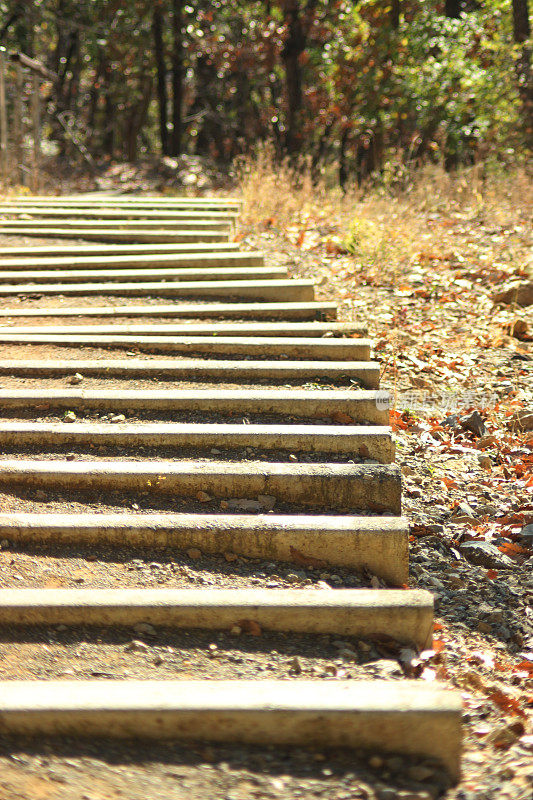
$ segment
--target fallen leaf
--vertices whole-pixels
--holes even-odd
[[[251,635],[256,636],[262,636],[262,630],[260,626],[256,621],[252,620],[243,619],[238,621],[238,626],[245,632]]]
[[[500,690],[498,690],[488,695],[488,698],[501,709],[506,712],[514,714],[523,717],[527,716],[521,707],[517,699],[509,696]]]
[[[325,561],[306,555],[297,549],[290,545],[290,553],[292,557],[296,562],[309,567],[315,567],[317,568],[324,567],[328,564]]]

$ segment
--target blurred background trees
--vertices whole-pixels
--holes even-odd
[[[479,159],[509,160],[532,146],[533,133],[533,82],[531,77],[530,20],[527,0],[277,0],[0,0],[0,44],[39,59],[58,76],[44,88],[50,137],[64,157],[72,155],[66,131],[71,130],[97,162],[103,158],[132,161],[156,155],[198,155],[226,165],[261,142],[271,142],[277,158],[308,159],[314,171],[335,170],[341,184],[429,160],[440,160],[450,170]]]

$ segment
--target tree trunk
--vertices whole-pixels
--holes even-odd
[[[287,37],[281,54],[285,70],[287,101],[287,117],[285,143],[288,154],[294,154],[300,149],[300,118],[303,101],[303,88],[300,58],[305,49],[306,39],[300,13],[299,0],[288,0],[286,7]]]
[[[173,12],[172,17],[173,43],[172,68],[173,101],[172,114],[172,120],[173,126],[171,146],[171,151],[172,155],[177,156],[181,154],[182,140],[182,128],[183,124],[182,117],[183,93],[183,63],[184,59],[183,36],[183,0],[173,0],[172,5]]]
[[[168,103],[167,90],[167,72],[165,60],[162,30],[163,30],[163,16],[161,8],[161,3],[157,2],[154,6],[153,15],[153,31],[155,56],[157,73],[157,91],[159,111],[159,121],[161,150],[163,155],[168,155],[168,131],[167,108]]]
[[[112,157],[114,152],[115,144],[115,128],[116,110],[112,87],[112,72],[110,64],[106,59],[104,70],[104,106],[103,127],[102,148],[105,153]]]
[[[515,42],[522,46],[520,55],[517,61],[516,68],[518,87],[523,109],[523,121],[526,134],[526,140],[529,146],[533,146],[533,78],[531,68],[531,51],[528,43],[531,33],[529,18],[528,0],[512,0],[513,18],[513,32]]]
[[[134,105],[131,109],[127,119],[124,138],[125,143],[127,160],[132,163],[136,162],[138,149],[138,140],[142,129],[145,123],[152,95],[153,83],[152,75],[147,74],[143,80],[140,89],[141,98],[138,104]]]
[[[401,4],[401,0],[392,0],[390,14],[391,26],[394,30],[398,30],[400,24]]]
[[[446,17],[451,18],[459,18],[463,6],[462,0],[445,0],[445,13]]]

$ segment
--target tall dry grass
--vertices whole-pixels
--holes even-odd
[[[313,178],[309,163],[304,161],[296,168],[287,160],[280,162],[275,159],[273,149],[267,146],[258,150],[254,156],[241,160],[236,168],[238,185],[244,201],[243,222],[251,225],[268,222],[280,230],[313,219],[334,227],[345,237],[355,221],[367,220],[372,224],[367,227],[370,239],[376,240],[372,225],[381,227],[385,240],[393,228],[411,228],[414,235],[418,233],[416,221],[432,214],[463,213],[468,220],[477,219],[485,224],[508,225],[518,215],[527,214],[533,207],[533,182],[524,167],[494,170],[481,163],[454,173],[448,173],[440,165],[429,165],[408,171],[403,165],[396,170],[402,179],[395,180],[394,166],[387,168],[387,180],[359,187],[354,182],[344,194],[338,187],[333,188],[323,179]]]

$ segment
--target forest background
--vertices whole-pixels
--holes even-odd
[[[0,43],[10,52],[21,52],[42,62],[56,77],[42,83],[43,134],[50,143],[50,152],[64,160],[91,159],[97,164],[194,155],[213,163],[223,174],[238,158],[254,152],[259,144],[268,143],[275,160],[305,161],[311,175],[342,187],[376,181],[389,185],[403,182],[419,165],[439,164],[448,172],[479,162],[492,171],[524,163],[533,141],[533,82],[531,77],[530,20],[527,0],[367,0],[359,3],[348,0],[190,0],[3,0],[0,4]]]

